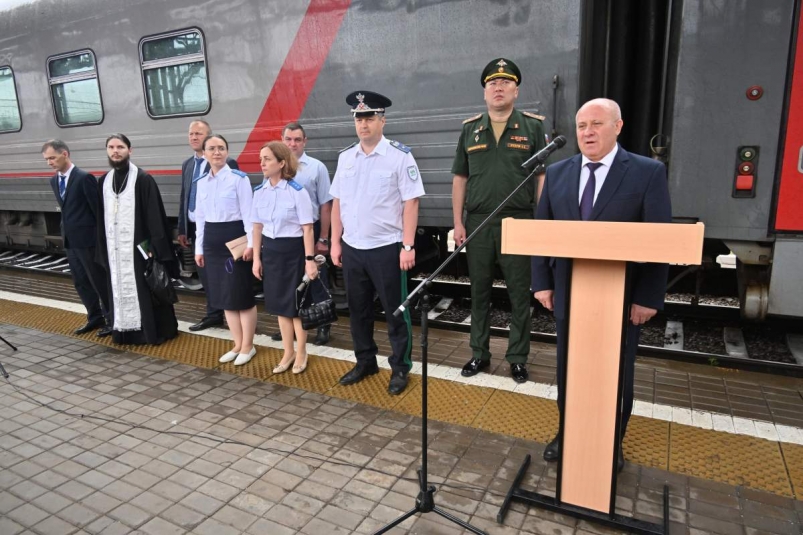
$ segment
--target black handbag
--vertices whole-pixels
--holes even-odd
[[[337,318],[335,307],[335,303],[329,291],[320,279],[320,277],[307,284],[300,299],[297,302],[298,313],[302,323],[302,328],[305,330],[313,329],[336,322]],[[307,301],[310,285],[317,283],[322,285],[329,298],[317,303],[312,303],[306,307],[304,305]]]
[[[175,304],[178,300],[176,292],[166,268],[163,264],[152,257],[149,257],[147,263],[144,274],[145,280],[156,303],[163,306]]]

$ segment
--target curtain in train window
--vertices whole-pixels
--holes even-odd
[[[184,30],[170,34],[147,38],[141,42],[140,51],[146,103],[149,114],[153,117],[205,114],[210,108],[210,96],[202,34],[197,30]]]
[[[15,132],[21,130],[21,120],[15,83],[12,70],[8,67],[0,67],[0,133],[9,132]]]
[[[94,54],[90,51],[82,51],[74,54],[51,58],[48,63],[48,71],[51,93],[57,124],[63,126],[100,123],[103,119],[103,111],[95,59]]]

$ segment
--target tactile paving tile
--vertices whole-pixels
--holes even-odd
[[[476,428],[544,443],[552,439],[558,430],[558,414],[557,407],[554,401],[506,391],[496,390],[471,425]]]
[[[399,396],[392,396],[388,394],[387,389],[391,374],[389,370],[382,369],[378,373],[367,378],[358,383],[344,387],[338,383],[325,394],[335,397],[362,403],[385,409],[393,409],[403,399],[410,394],[414,387],[420,383],[420,376],[408,374],[408,387]],[[420,388],[417,393],[420,399]],[[349,363],[349,367],[354,364]]]
[[[312,355],[308,355],[307,369],[302,374],[292,374],[292,368],[280,374],[273,374],[263,379],[267,381],[322,394],[331,389],[338,381],[340,377],[352,367],[354,363]],[[279,358],[274,362],[278,364]]]
[[[796,499],[803,499],[803,446],[794,444],[782,443],[781,446],[787,469]]]
[[[431,378],[428,381],[428,417],[435,420],[468,426],[476,417],[493,393],[494,389],[469,385]],[[417,384],[410,392],[394,409],[398,411],[417,416],[421,416],[422,398],[421,385]]]
[[[623,444],[626,459],[637,464],[663,469],[667,469],[669,453],[669,439],[670,423],[665,421],[635,416],[631,416]]]
[[[735,485],[741,485],[789,497],[793,496],[785,465],[780,450],[779,443],[757,438],[708,430],[672,423],[670,429],[670,471]]]

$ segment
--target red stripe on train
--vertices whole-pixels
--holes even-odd
[[[343,20],[351,0],[312,0],[310,3],[286,58],[263,108],[238,160],[239,167],[245,172],[259,172],[258,152],[266,141],[280,139],[282,127],[289,122],[297,120],[302,112]]]

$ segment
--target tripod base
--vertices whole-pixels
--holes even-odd
[[[480,535],[487,535],[487,533],[465,522],[441,509],[434,505],[434,493],[436,489],[433,485],[425,488],[422,469],[418,469],[418,476],[421,489],[416,499],[415,507],[379,530],[373,533],[375,535],[384,534],[417,513],[426,513],[433,512],[473,533]]]
[[[557,498],[521,489],[520,484],[531,462],[531,456],[527,454],[497,516],[497,522],[501,524],[512,501],[519,501],[545,509],[627,532],[642,535],[667,535],[669,531],[669,502],[668,485],[663,486],[663,524],[657,524],[617,514],[606,514],[586,508],[560,502]]]

